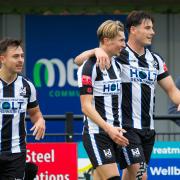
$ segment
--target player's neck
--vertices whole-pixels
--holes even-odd
[[[140,56],[144,54],[145,53],[145,49],[144,46],[143,46],[140,44],[139,44],[136,42],[130,39],[129,39],[127,43],[128,46],[135,52]]]
[[[13,74],[9,72],[2,68],[0,68],[0,78],[8,84],[9,84],[14,81],[17,77],[17,73],[13,73]]]

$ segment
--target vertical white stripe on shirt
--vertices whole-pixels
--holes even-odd
[[[136,83],[132,83],[132,116],[134,127],[135,128],[140,129],[142,128],[141,123],[141,87],[137,81]]]
[[[16,114],[16,115],[12,120],[12,153],[14,153],[21,152],[20,148],[19,144],[20,146],[19,139],[20,141],[19,132],[19,126],[20,118],[20,114]]]
[[[95,122],[94,124],[94,120],[93,122],[89,117],[87,117],[88,121],[89,133],[99,133],[99,127]],[[92,105],[95,109],[95,103],[93,98],[92,103]]]
[[[112,109],[112,105],[113,107],[112,102],[112,96],[104,96],[104,100],[105,106],[104,104],[105,112],[105,116],[107,119],[107,123],[113,125],[114,119]]]
[[[20,145],[19,139],[20,141],[19,131],[20,115],[21,114],[17,113],[15,114],[14,115],[14,116],[12,120],[12,153],[15,153],[20,152],[20,148],[19,143]],[[15,93],[15,97],[19,97],[19,93],[23,90],[19,88],[23,87],[22,82],[22,78],[20,75],[14,84]]]

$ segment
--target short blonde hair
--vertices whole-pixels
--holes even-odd
[[[104,39],[102,38],[108,38],[112,39],[118,35],[119,31],[124,31],[124,25],[119,21],[108,20],[104,22],[99,26],[99,28],[97,30],[97,36],[100,42],[101,41]]]

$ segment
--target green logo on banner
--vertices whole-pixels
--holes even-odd
[[[77,88],[76,90],[72,89],[68,90],[66,89],[66,85],[68,85],[73,88],[77,87],[78,85],[76,76],[73,74],[75,74],[75,70],[77,70],[78,66],[74,64],[73,60],[72,58],[67,61],[67,69],[64,64],[61,60],[57,58],[54,58],[50,60],[46,59],[39,59],[35,64],[33,70],[33,77],[34,83],[37,88],[41,88],[42,86],[42,79],[44,82],[45,86],[50,88],[49,91],[49,96],[52,97],[70,97],[79,96],[79,91]],[[41,72],[42,67],[44,67],[44,72]],[[55,82],[57,78],[58,82],[56,84]],[[53,88],[56,87],[56,90]],[[57,88],[58,86],[58,90]]]
[[[58,59],[54,59],[50,60],[46,59],[41,59],[37,61],[34,67],[33,74],[34,84],[35,82],[36,87],[40,87],[42,86],[41,82],[41,78],[40,71],[43,65],[45,66],[45,68],[44,77],[41,77],[45,79],[45,82],[48,87],[50,87],[54,86],[55,80],[55,71],[54,66],[56,65],[58,69],[58,76],[60,77],[59,80],[58,85],[59,87],[63,87],[65,85],[66,81],[66,70],[64,65],[63,62]]]

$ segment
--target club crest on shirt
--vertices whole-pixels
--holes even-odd
[[[157,61],[153,60],[152,63],[153,67],[157,69],[158,68],[158,64]]]
[[[20,92],[20,96],[26,96],[26,87],[22,88],[24,87],[21,87]]]
[[[107,75],[107,70],[102,70],[101,72],[103,76],[107,76],[108,74]]]

